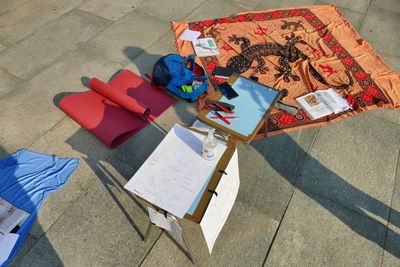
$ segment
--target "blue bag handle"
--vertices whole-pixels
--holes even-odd
[[[193,76],[192,74],[193,79],[198,78],[202,80],[207,80],[208,76],[206,75],[201,75],[203,76],[193,74]]]

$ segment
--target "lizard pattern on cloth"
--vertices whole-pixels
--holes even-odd
[[[292,33],[290,37],[286,36],[287,43],[284,45],[274,42],[267,42],[263,44],[258,44],[252,45],[249,39],[245,37],[239,37],[234,34],[228,37],[228,41],[236,44],[240,44],[241,52],[240,54],[232,57],[228,60],[226,66],[231,67],[242,73],[251,68],[255,72],[264,73],[270,69],[265,66],[265,61],[262,57],[273,56],[271,55],[279,57],[278,64],[279,62],[280,67],[274,67],[279,72],[274,75],[277,79],[282,76],[285,82],[289,82],[291,77],[295,81],[299,81],[300,77],[292,73],[292,69],[290,64],[300,60],[308,61],[310,72],[315,79],[326,85],[336,89],[345,89],[352,85],[353,85],[353,80],[348,70],[344,70],[349,80],[349,84],[333,85],[329,84],[317,71],[312,65],[308,56],[306,55],[295,46],[297,43],[306,44],[306,42]],[[252,67],[253,61],[257,61],[257,66]]]

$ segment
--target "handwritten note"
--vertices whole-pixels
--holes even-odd
[[[201,221],[200,225],[210,253],[210,255],[216,240],[224,225],[233,206],[237,196],[240,183],[239,176],[238,157],[236,150],[225,171],[226,171],[227,175],[223,175],[215,191],[219,194],[213,196]]]
[[[205,182],[213,172],[226,147],[225,143],[218,143],[217,150],[217,158],[211,161],[206,160],[201,157],[202,146],[202,142],[205,136],[186,129],[179,125],[175,124],[174,126],[155,150],[125,186],[126,189],[141,197],[151,203],[163,209],[180,218],[184,216]]]

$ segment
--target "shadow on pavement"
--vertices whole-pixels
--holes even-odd
[[[2,266],[24,266],[28,265],[23,259],[28,254],[35,244],[39,243],[41,247],[45,247],[44,251],[46,252],[47,259],[51,259],[51,263],[47,261],[46,262],[40,261],[43,259],[43,255],[35,254],[34,250],[33,255],[36,262],[30,261],[29,265],[33,264],[51,264],[51,266],[63,266],[63,264],[53,247],[46,237],[41,227],[37,222],[37,215],[29,216],[17,233],[21,235],[16,245],[17,249],[12,251],[11,256]],[[32,214],[36,208],[36,204],[31,201],[24,201],[24,199],[30,199],[29,195],[19,183],[12,182],[18,178],[14,175],[18,167],[18,164],[15,159],[8,157],[10,154],[0,147],[0,169],[3,169],[2,173],[6,175],[4,178],[3,183],[0,179],[0,198],[3,197],[12,203],[16,202],[20,202],[19,207]],[[29,235],[29,232],[34,228],[36,236],[39,236],[39,240]],[[14,193],[8,192],[11,187]],[[31,223],[35,223],[32,229],[31,227]]]
[[[284,134],[270,138],[268,143],[262,140],[253,142],[252,146],[260,153],[271,166],[276,171],[297,189],[301,191],[343,222],[355,232],[367,239],[375,243],[394,256],[400,259],[400,247],[396,247],[390,244],[385,247],[385,240],[387,236],[391,237],[390,242],[394,244],[400,244],[400,235],[390,229],[374,218],[368,215],[368,213],[374,214],[385,221],[389,220],[388,215],[390,213],[390,222],[400,228],[400,213],[378,200],[366,194],[346,181],[323,165],[300,147],[299,144],[288,135]],[[331,192],[327,194],[337,194],[337,192],[343,192],[345,199],[346,206],[371,220],[375,225],[387,230],[385,236],[378,235],[376,229],[371,228],[370,224],[365,223],[366,220],[358,221],[352,216],[347,216],[352,213],[342,212],[328,198],[322,196],[321,192]],[[294,173],[290,169],[290,164],[294,161],[302,161],[294,163],[305,167],[305,169],[300,169]],[[288,153],[281,152],[287,148]],[[280,151],[280,153],[275,153],[272,151]]]

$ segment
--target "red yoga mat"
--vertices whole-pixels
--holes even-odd
[[[158,117],[169,107],[177,101],[165,93],[153,88],[149,82],[128,70],[122,70],[107,84],[93,77],[89,83],[90,91],[79,93],[75,93],[65,96],[59,103],[59,107],[67,114],[83,127],[93,134],[102,142],[112,148],[117,147]]]

